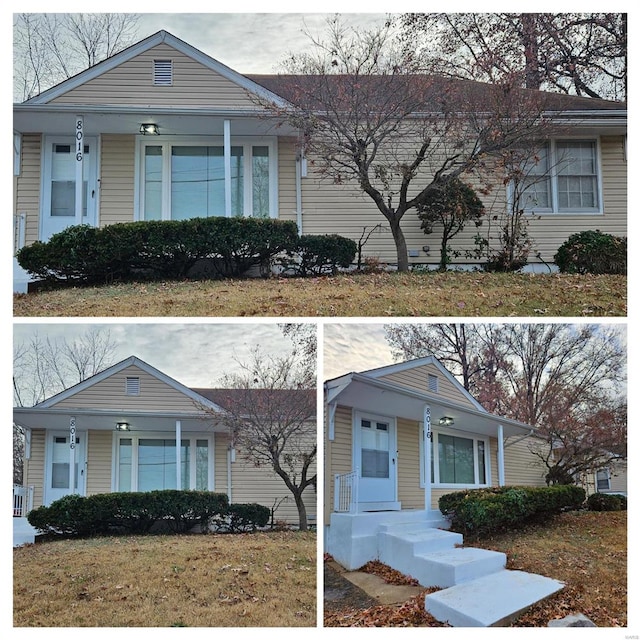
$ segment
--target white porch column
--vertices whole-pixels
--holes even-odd
[[[224,132],[224,165],[225,187],[225,216],[230,218],[232,214],[231,201],[231,143],[230,120],[224,120],[223,130]]]
[[[182,486],[181,477],[181,421],[176,419],[176,426],[175,430],[176,440],[176,489],[180,490]]]
[[[505,486],[504,456],[504,442],[503,427],[500,423],[498,426],[498,433],[497,437],[498,443],[498,478],[500,487]]]
[[[424,461],[425,499],[425,510],[430,511],[432,508],[431,504],[432,500],[431,471],[431,439],[432,435],[431,426],[431,413],[429,405],[425,405],[423,413],[423,439]]]
[[[69,487],[70,493],[74,494],[76,489],[75,484],[75,476],[76,442],[76,421],[75,417],[70,417],[69,426],[69,448],[70,452],[69,473]]]
[[[75,139],[75,225],[83,224],[83,165],[84,155],[83,128],[84,124],[82,115],[77,115],[75,119],[74,135]]]

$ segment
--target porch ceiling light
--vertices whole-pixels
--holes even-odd
[[[126,422],[117,422],[115,427],[117,431],[128,431],[130,428],[130,424]]]
[[[454,425],[454,421],[453,417],[445,416],[444,416],[439,419],[439,425],[442,426],[450,426]]]
[[[153,123],[142,123],[140,126],[140,133],[144,135],[159,135],[159,128],[157,124]]]

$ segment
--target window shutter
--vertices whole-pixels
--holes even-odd
[[[172,86],[172,60],[154,60],[154,85],[159,86]]]
[[[428,387],[429,391],[434,393],[438,393],[438,378],[436,375],[428,374]]]
[[[140,377],[131,377],[127,376],[126,379],[125,391],[126,395],[132,396],[136,396],[140,394]]]

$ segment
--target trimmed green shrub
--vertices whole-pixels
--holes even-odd
[[[578,509],[585,501],[585,490],[574,485],[557,485],[550,487],[505,487],[463,491],[443,495],[439,500],[439,507],[442,513],[450,519],[452,530],[477,536],[517,526],[529,521],[543,519],[567,509]]]
[[[317,276],[325,274],[335,274],[339,268],[347,268],[353,263],[358,248],[356,242],[348,238],[335,234],[327,235],[304,235],[298,238],[297,242],[279,262],[282,267],[298,276]]]
[[[626,496],[618,494],[614,494],[594,493],[589,496],[587,500],[587,508],[592,511],[616,511],[627,510],[627,500]]]
[[[627,274],[627,238],[603,233],[598,230],[589,230],[571,235],[559,248],[553,259],[562,273],[591,274]]]
[[[84,225],[72,226],[55,235],[47,242],[37,242],[19,249],[16,257],[22,267],[37,278],[50,282],[94,283],[147,278],[185,278],[199,260],[208,260],[217,276],[239,276],[252,267],[269,265],[275,256],[293,247],[299,239],[295,222],[267,219],[214,217],[175,221],[150,221],[113,224],[100,229]]]
[[[148,492],[130,492],[99,494],[87,497],[72,495],[66,496],[48,506],[39,507],[28,514],[29,523],[43,533],[82,536],[115,533],[147,533],[155,526],[162,526],[176,532],[186,532],[197,526],[206,527],[210,521],[226,513],[229,505],[227,495],[203,491],[160,490]]]
[[[240,503],[230,504],[224,516],[217,524],[219,530],[226,531],[233,533],[252,531],[264,527],[268,524],[271,513],[268,507],[255,503],[240,504]]]

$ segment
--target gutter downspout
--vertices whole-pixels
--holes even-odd
[[[296,156],[295,175],[296,201],[296,219],[298,231],[298,235],[302,236],[303,232],[302,223],[302,186],[301,182],[302,174],[302,164],[303,160],[301,155]]]
[[[235,462],[235,450],[231,444],[227,448],[227,493],[229,504],[233,503],[232,502],[232,463]]]

